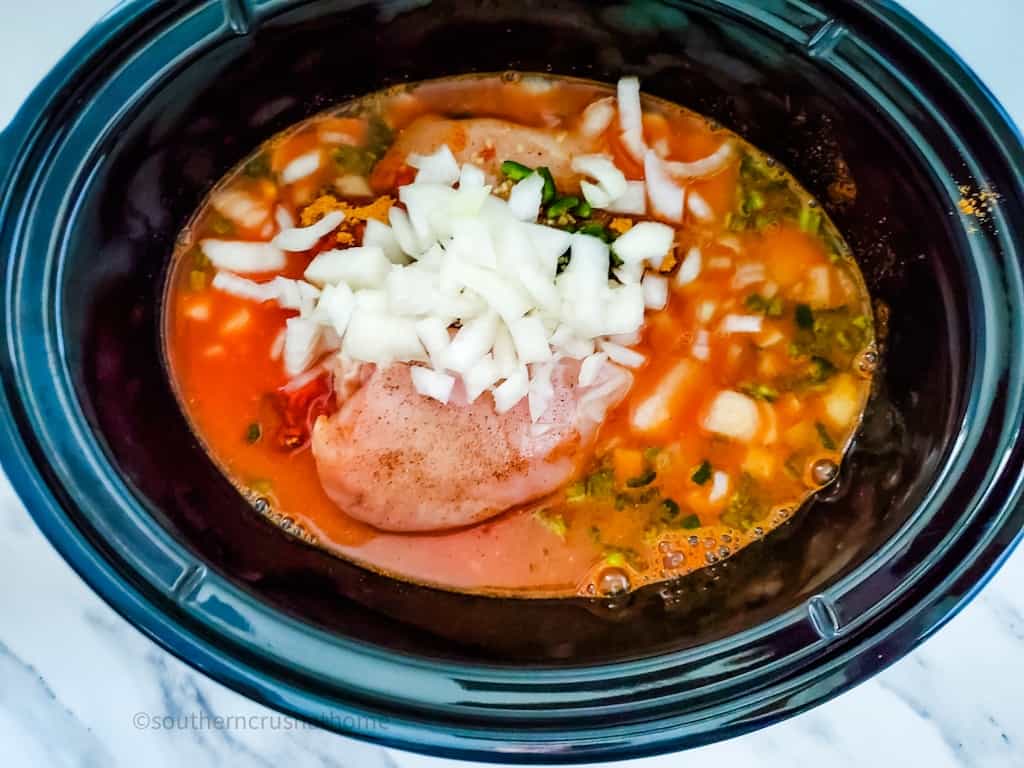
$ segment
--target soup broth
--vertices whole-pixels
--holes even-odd
[[[452,78],[374,93],[316,116],[266,142],[219,183],[180,236],[166,296],[166,346],[169,368],[185,412],[209,453],[257,511],[307,543],[397,578],[459,591],[532,597],[613,594],[681,576],[721,560],[785,522],[816,491],[833,480],[863,414],[877,361],[870,300],[855,259],[822,208],[787,172],[744,140],[683,107],[644,97],[639,133],[630,131],[622,87],[562,78],[505,74]],[[412,209],[401,191],[450,155],[464,168],[454,189],[468,185],[467,163],[479,168],[492,196],[510,205],[535,175],[542,202],[536,222],[577,238],[559,261],[555,285],[572,273],[581,235],[601,243],[609,258],[609,291],[634,281],[642,287],[646,309],[637,332],[601,335],[577,357],[557,353],[557,329],[541,318],[571,394],[585,391],[586,368],[608,364],[628,372],[629,388],[600,415],[592,434],[556,448],[541,469],[568,452],[572,469],[555,489],[462,523],[415,528],[385,514],[380,525],[346,512],[332,477],[324,426],[371,388],[386,361],[339,369],[337,347],[349,343],[326,333],[296,374],[295,348],[282,349],[298,318],[313,317],[330,289],[286,299],[275,286],[295,286],[322,254],[366,246],[388,223],[398,233],[394,210]],[[672,232],[664,259],[631,278],[625,237],[647,221],[670,225]],[[599,206],[608,188],[573,163],[577,146],[609,160],[641,198]],[[443,385],[446,378],[420,380],[443,367],[431,355],[411,360],[415,387]],[[683,211],[675,218],[653,176],[663,168],[673,180],[664,189],[683,189]],[[472,407],[494,409],[510,376],[497,378]],[[305,232],[310,246],[295,250],[268,248],[289,232]],[[417,388],[439,420],[463,407],[457,399],[443,404]],[[388,467],[363,467],[394,498]],[[445,319],[452,340],[473,322]],[[435,494],[432,484],[403,488],[408,496]],[[359,422],[350,420],[332,439],[358,434]],[[322,234],[308,228],[330,223],[341,212],[345,218]],[[257,259],[232,270],[236,252]],[[258,247],[232,251],[217,244],[241,242]],[[459,455],[447,443],[437,446],[438,457]],[[409,259],[400,253],[390,271],[397,273]],[[508,413],[528,413],[526,396]],[[528,428],[541,440],[543,417]],[[438,458],[437,477],[444,482],[447,466]],[[429,477],[432,452],[421,457]],[[531,387],[540,363],[530,363]]]

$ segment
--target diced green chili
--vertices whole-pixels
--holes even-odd
[[[592,214],[592,207],[587,201],[581,200],[576,206],[573,212],[578,218],[589,218]]]
[[[677,502],[669,498],[667,498],[661,501],[660,508],[663,519],[666,521],[674,520],[678,515],[680,511],[680,508]]]
[[[708,460],[704,460],[691,475],[691,480],[698,485],[703,485],[711,479],[712,473],[712,466]]]
[[[515,161],[507,160],[502,162],[500,168],[501,172],[505,177],[515,181],[519,181],[526,178],[533,173],[533,169]]]
[[[820,422],[816,422],[815,427],[822,445],[825,449],[830,451],[836,449],[836,445],[835,443],[829,434],[825,426]]]
[[[809,330],[814,327],[814,316],[810,307],[805,304],[797,304],[795,310],[795,320],[798,327],[802,329]]]
[[[694,514],[690,514],[680,520],[679,527],[686,529],[695,529],[701,527],[701,521],[698,515]]]
[[[567,525],[562,514],[553,514],[546,508],[535,511],[533,516],[537,521],[551,532],[560,538],[564,539],[567,532]]]
[[[543,178],[544,182],[542,193],[542,204],[546,205],[552,202],[557,195],[557,191],[553,177],[549,169],[544,166],[536,168],[536,172]]]
[[[810,378],[813,383],[822,383],[832,376],[837,371],[836,366],[827,359],[819,356],[813,356],[810,362]]]
[[[766,384],[749,384],[741,387],[741,390],[750,397],[768,402],[773,402],[778,398],[779,394],[778,390]]]
[[[605,555],[605,563],[610,566],[619,567],[626,565],[626,557],[621,551],[612,551]]]
[[[192,291],[201,291],[205,289],[207,282],[207,274],[204,270],[192,269],[189,274],[189,286]]]
[[[208,222],[208,226],[215,234],[224,236],[233,234],[235,229],[234,225],[231,220],[216,211],[212,211],[209,215]]]
[[[593,497],[606,497],[611,495],[614,491],[614,477],[612,472],[608,470],[603,470],[592,474],[586,479],[587,494]]]
[[[557,199],[548,206],[546,210],[547,217],[555,219],[567,213],[578,205],[580,201],[576,196],[565,196]]]
[[[584,500],[587,492],[585,482],[581,481],[578,481],[569,486],[566,491],[566,500],[570,502],[578,502]]]
[[[812,207],[808,205],[804,205],[801,209],[798,219],[798,225],[803,232],[813,235],[818,233],[821,222],[821,211],[816,207]]]
[[[605,242],[610,242],[614,239],[611,233],[602,223],[592,221],[584,224],[576,230],[577,233],[597,237],[601,239]]]
[[[254,422],[249,424],[246,430],[245,437],[246,442],[250,444],[254,444],[259,441],[262,435],[262,428],[259,422]]]
[[[744,302],[744,306],[751,311],[758,312],[762,312],[766,311],[768,304],[767,300],[759,294],[755,293],[747,296]]]
[[[653,463],[662,450],[659,447],[654,446],[646,448],[643,452],[643,456],[644,460],[650,463]]]
[[[244,174],[253,178],[260,178],[269,176],[271,169],[269,155],[265,152],[261,152],[244,165]]]
[[[656,470],[650,469],[638,476],[627,479],[626,484],[628,487],[637,488],[649,485],[656,477]]]
[[[776,296],[768,301],[765,313],[770,317],[781,317],[783,313],[783,302],[780,296]]]

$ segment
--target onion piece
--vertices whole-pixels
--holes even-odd
[[[592,138],[604,133],[615,117],[615,101],[613,97],[604,97],[593,102],[586,107],[582,116],[580,131],[583,135]]]
[[[342,352],[352,360],[375,363],[380,366],[386,366],[397,360],[427,362],[428,358],[417,334],[415,321],[410,318],[400,318],[359,304],[360,295],[356,293],[357,305],[353,312],[343,339]]]
[[[717,394],[711,403],[701,425],[709,432],[745,442],[752,440],[756,434],[759,424],[759,414],[756,402],[744,394],[730,390],[723,390]]]
[[[640,264],[645,261],[659,267],[672,247],[676,231],[664,223],[644,221],[636,224],[614,241],[612,249],[625,264]]]
[[[444,404],[448,403],[455,381],[454,377],[420,366],[412,366],[410,372],[414,389],[420,394],[438,401]]]
[[[694,343],[691,349],[691,353],[694,358],[702,361],[706,361],[710,359],[710,335],[706,329],[700,329],[696,332]]]
[[[638,161],[643,160],[646,150],[643,132],[643,117],[640,99],[640,87],[639,80],[635,77],[624,77],[619,80],[617,86],[617,101],[623,144],[629,153]]]
[[[597,379],[598,375],[608,360],[608,354],[605,352],[598,352],[585,357],[580,366],[578,384],[583,387],[588,387],[593,385]]]
[[[664,166],[664,161],[653,151],[648,150],[643,157],[647,190],[652,209],[656,215],[673,222],[682,222],[684,208],[685,190],[676,184],[667,173]]]
[[[386,224],[372,218],[367,220],[362,242],[362,246],[376,246],[380,248],[391,263],[401,265],[410,263],[400,246],[392,228]]]
[[[555,361],[539,365],[534,365],[531,372],[527,398],[531,421],[535,423],[541,419],[548,410],[554,398],[554,391],[551,379]]]
[[[724,333],[760,333],[763,327],[763,317],[760,315],[746,315],[728,314],[723,319],[721,325],[721,331]]]
[[[270,243],[242,241],[229,241],[214,239],[203,239],[199,244],[203,253],[217,269],[238,273],[254,273],[278,271],[286,266],[286,259],[283,251]]]
[[[419,320],[415,326],[416,333],[427,353],[434,368],[441,370],[445,368],[445,358],[451,339],[448,329],[448,325],[438,317],[430,316]]]
[[[525,365],[520,365],[518,369],[506,378],[504,382],[495,388],[492,392],[496,411],[499,415],[507,412],[522,400],[529,392],[529,382],[528,371]]]
[[[459,189],[464,190],[471,188],[483,188],[486,184],[486,177],[483,170],[472,164],[467,163],[462,165],[458,181]]]
[[[218,271],[211,282],[211,287],[222,292],[244,299],[260,302],[275,300],[279,297],[280,291],[273,281],[260,283],[243,278],[229,272]]]
[[[748,263],[739,265],[729,285],[734,289],[741,289],[754,284],[764,281],[766,276],[764,264],[759,263]]]
[[[656,310],[664,309],[668,301],[668,281],[666,277],[648,271],[643,277],[641,283],[645,305],[647,309]]]
[[[429,155],[422,155],[413,153],[408,156],[406,162],[412,167],[418,169],[416,184],[429,183],[452,185],[460,178],[460,170],[457,162],[449,147],[445,144],[441,146],[433,153]]]
[[[280,177],[282,183],[288,185],[296,182],[313,174],[320,168],[321,162],[321,154],[319,150],[313,150],[297,157],[287,164],[281,172]]]
[[[577,334],[571,326],[561,323],[556,328],[548,340],[554,351],[561,355],[576,359],[582,359],[594,353],[594,342],[592,338],[586,338]]]
[[[442,303],[437,272],[416,265],[409,268],[393,267],[385,279],[384,288],[387,294],[389,311],[396,315],[411,316],[419,316],[428,315]]]
[[[389,211],[389,220],[394,236],[402,251],[414,258],[420,255],[427,249],[422,247],[408,216],[407,212],[393,205]]]
[[[580,183],[581,192],[585,200],[592,208],[605,209],[612,203],[612,199],[602,187],[587,180],[581,180]]]
[[[295,227],[296,223],[295,219],[291,212],[282,205],[277,205],[274,214],[275,222],[277,223],[279,230],[287,230]]]
[[[548,335],[540,318],[535,316],[528,316],[516,320],[508,326],[519,361],[524,364],[535,363],[543,363],[551,360],[552,356],[551,350],[548,344]]]
[[[282,356],[284,348],[286,333],[286,329],[282,328],[274,338],[270,347],[270,360],[275,361],[280,360]]]
[[[305,270],[304,276],[309,282],[320,285],[344,282],[354,289],[365,288],[373,288],[383,285],[392,265],[379,246],[360,246],[339,250],[326,251],[317,255]]]
[[[712,482],[709,491],[708,500],[713,503],[723,500],[727,494],[729,486],[729,477],[725,472],[716,470],[712,476]]]
[[[608,358],[614,362],[629,368],[638,368],[646,362],[646,356],[640,353],[625,347],[603,339],[599,344],[601,350],[608,355]]]
[[[636,215],[644,215],[647,210],[647,197],[646,186],[643,181],[627,181],[627,187],[624,193],[603,208],[609,212]]]
[[[686,208],[698,221],[707,222],[714,220],[714,211],[704,197],[691,188],[686,195]]]
[[[676,284],[680,286],[686,285],[691,283],[699,277],[702,269],[702,253],[699,247],[693,246],[688,250],[686,255],[678,270],[675,280]]]
[[[544,181],[543,177],[538,173],[532,173],[513,186],[508,199],[508,207],[515,218],[524,221],[535,221],[538,217],[542,201]]]
[[[344,336],[353,311],[355,306],[355,298],[350,288],[344,282],[336,285],[326,285],[321,293],[313,314],[313,319],[329,324],[339,336]]]
[[[462,376],[468,402],[472,403],[485,391],[489,390],[501,377],[501,372],[492,355],[489,353],[485,355]]]
[[[613,160],[609,155],[593,154],[575,156],[571,162],[571,169],[576,172],[593,178],[608,197],[610,201],[618,200],[628,189],[626,177],[615,165]]]
[[[346,217],[343,211],[330,211],[310,226],[283,230],[273,239],[272,244],[285,251],[296,252],[306,251],[314,247],[320,239],[338,227]]]
[[[293,317],[286,320],[285,342],[283,356],[285,372],[290,376],[295,376],[308,368],[319,353],[319,344],[321,333],[321,325],[313,321],[301,318]]]
[[[473,265],[465,265],[460,269],[459,278],[463,284],[477,294],[508,323],[513,322],[524,315],[532,307],[524,292],[497,272]]]
[[[698,178],[709,176],[723,169],[732,158],[734,149],[731,142],[726,141],[714,152],[699,160],[690,162],[672,161],[667,162],[666,166],[667,170],[672,176],[685,179]]]
[[[347,174],[336,179],[334,183],[334,187],[339,194],[349,197],[373,197],[373,191],[365,177],[353,174]]]
[[[498,328],[498,317],[493,313],[487,313],[464,324],[452,339],[443,357],[445,368],[460,373],[464,373],[471,369],[494,345]]]

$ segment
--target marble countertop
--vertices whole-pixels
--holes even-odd
[[[0,592],[0,741],[3,766],[173,767],[326,766],[443,768],[457,763],[375,747],[292,722],[202,676],[161,649],[118,616],[85,586],[42,537],[6,480],[0,474],[0,582],[9,585]],[[923,646],[867,682],[819,708],[757,733],[680,754],[620,763],[633,767],[696,765],[744,766],[927,766],[931,768],[1024,766],[1024,715],[1020,686],[1024,669],[1024,550],[1018,550],[975,601]],[[932,25],[980,73],[1020,125],[1024,125],[1024,91],[1018,83],[1024,55],[1017,39],[1024,17],[1022,0],[906,0],[905,5]],[[56,6],[0,0],[0,127],[4,126],[30,88],[87,27],[114,4],[111,0],[62,0]],[[232,716],[249,724],[246,728],[217,728],[215,718]],[[167,715],[185,727],[159,727]]]

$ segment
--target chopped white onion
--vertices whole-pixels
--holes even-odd
[[[703,196],[691,188],[686,195],[686,200],[687,210],[699,221],[704,222],[708,222],[714,219],[714,212],[710,205]]]
[[[211,283],[212,288],[237,297],[254,301],[261,302],[276,300],[280,294],[278,287],[272,282],[258,283],[228,272],[217,271]]]
[[[647,195],[645,183],[641,181],[627,181],[627,187],[624,193],[604,207],[608,212],[636,215],[644,215],[647,210]]]
[[[729,314],[722,319],[721,330],[724,333],[759,333],[763,327],[763,317],[760,315],[745,315]]]
[[[595,155],[579,155],[572,158],[571,167],[573,171],[593,178],[610,201],[615,201],[627,192],[628,187],[625,175],[616,167],[612,158],[607,155],[593,154]]]
[[[551,358],[551,350],[548,344],[548,335],[540,318],[535,316],[528,316],[516,320],[508,325],[519,361],[524,364],[548,362]]]
[[[710,270],[727,270],[731,268],[733,264],[733,260],[729,257],[723,256],[717,256],[708,260],[707,267]]]
[[[529,382],[528,371],[525,365],[521,365],[518,369],[506,378],[504,382],[495,388],[492,392],[495,403],[495,409],[498,414],[505,414],[529,393]]]
[[[357,307],[353,312],[343,339],[342,352],[354,361],[369,362],[382,366],[386,366],[397,360],[427,362],[428,358],[418,337],[415,322],[410,318],[401,318],[359,306],[357,293]]]
[[[697,306],[696,314],[699,322],[706,324],[712,320],[717,310],[717,302],[713,300],[707,299],[701,301]]]
[[[332,327],[339,336],[344,336],[355,305],[355,298],[350,288],[344,282],[334,285],[325,285],[321,293],[314,313],[313,318]]]
[[[298,252],[309,250],[315,246],[321,238],[337,228],[345,218],[345,214],[341,211],[330,211],[310,226],[282,230],[272,241],[273,245],[285,251]]]
[[[664,167],[664,162],[655,152],[648,150],[643,157],[647,190],[653,212],[658,216],[676,223],[681,222],[683,217],[685,190],[676,184],[667,173]]]
[[[563,323],[557,326],[549,339],[549,344],[558,354],[576,359],[582,359],[594,353],[594,342],[592,338],[588,338],[578,335],[572,327]]]
[[[756,402],[744,394],[730,390],[720,391],[711,403],[703,420],[703,427],[709,432],[745,442],[752,440],[756,434],[759,424],[759,414]]]
[[[286,264],[286,258],[283,251],[270,243],[242,241],[229,241],[214,239],[203,239],[199,244],[203,253],[217,269],[238,273],[250,273],[271,272],[283,269]]]
[[[645,261],[655,266],[660,266],[667,254],[671,251],[676,231],[666,224],[655,222],[639,222],[614,241],[612,249],[625,264],[639,264]]]
[[[389,221],[394,235],[399,246],[406,254],[415,258],[426,250],[421,244],[411,224],[408,214],[403,210],[393,205],[389,211]]]
[[[613,97],[605,97],[592,102],[583,112],[580,130],[583,135],[589,137],[595,137],[605,132],[615,117],[615,101]]]
[[[348,197],[373,197],[373,191],[365,177],[359,175],[349,174],[340,177],[334,181],[334,188],[342,195]]]
[[[375,219],[367,219],[365,228],[362,246],[376,246],[380,248],[391,263],[401,265],[408,264],[409,260],[404,253],[391,227]]]
[[[274,338],[270,347],[270,356],[271,360],[276,361],[281,359],[284,349],[286,334],[286,329],[282,328]]]
[[[275,222],[277,223],[279,230],[287,230],[295,227],[296,223],[294,216],[282,205],[278,205],[275,209]]]
[[[417,316],[429,315],[441,303],[438,275],[432,270],[415,265],[409,268],[393,267],[385,279],[384,287],[388,297],[388,305],[391,312],[398,315]]]
[[[214,194],[210,202],[216,210],[230,220],[247,229],[255,229],[265,222],[269,215],[268,205],[262,201],[239,189],[225,189]]]
[[[391,269],[391,264],[381,248],[376,246],[362,246],[338,250],[325,251],[317,255],[304,272],[304,277],[311,283],[322,285],[329,283],[345,282],[353,289],[378,287],[382,285]]]
[[[297,157],[287,164],[281,172],[280,179],[283,184],[291,184],[307,177],[313,174],[320,168],[321,160],[321,154],[319,150],[314,150]]]
[[[667,171],[674,176],[682,178],[697,178],[709,176],[723,169],[733,157],[733,148],[732,143],[727,141],[720,146],[716,151],[707,156],[696,161],[690,162],[671,161],[667,163]]]
[[[646,148],[643,135],[643,118],[640,97],[640,87],[639,80],[635,77],[624,77],[619,80],[617,86],[617,103],[624,147],[639,161],[643,158]]]
[[[513,186],[508,199],[508,207],[514,217],[519,220],[532,222],[537,219],[542,201],[544,181],[543,177],[538,173],[532,173]]]
[[[311,320],[294,317],[286,321],[285,339],[283,357],[285,370],[288,375],[294,376],[300,373],[310,366],[319,352],[319,343],[321,332],[321,325]]]
[[[651,272],[647,272],[642,279],[641,284],[644,298],[644,302],[647,309],[656,310],[664,309],[668,301],[668,278]]]
[[[601,370],[608,360],[608,356],[606,352],[599,352],[587,356],[581,363],[579,373],[578,384],[583,387],[588,387],[594,384]]]
[[[747,263],[739,265],[730,283],[731,287],[735,289],[741,289],[763,281],[766,277],[764,264],[758,263]]]
[[[608,194],[601,186],[586,180],[581,180],[580,185],[582,194],[587,203],[593,208],[602,209],[606,209],[612,202],[612,198]]]
[[[444,404],[448,403],[455,381],[454,377],[420,366],[413,366],[410,370],[413,386],[416,391],[422,395],[436,400]]]
[[[723,471],[715,470],[712,476],[712,482],[709,491],[708,500],[713,503],[723,500],[727,494],[729,486],[729,476]]]
[[[599,344],[602,351],[607,354],[609,359],[619,364],[629,368],[637,368],[644,364],[646,360],[646,356],[640,353],[625,347],[603,339]]]
[[[695,335],[694,343],[691,350],[692,356],[696,359],[706,361],[710,359],[710,335],[706,329],[699,329]]]
[[[699,277],[702,269],[702,252],[698,247],[693,246],[688,251],[676,274],[676,284],[680,286],[690,284]]]
[[[451,341],[444,355],[444,367],[459,373],[464,373],[471,369],[495,345],[499,321],[495,313],[489,313],[473,319],[462,326]]]
[[[433,366],[438,369],[444,369],[447,351],[451,341],[447,322],[435,316],[430,316],[419,320],[415,326],[416,333],[427,353]]]
[[[474,165],[466,163],[462,165],[459,177],[459,186],[460,190],[465,190],[471,188],[481,188],[485,186],[486,182],[486,178],[483,170]]]
[[[501,377],[501,371],[492,354],[486,354],[462,376],[466,392],[467,399],[471,404],[485,391],[491,388]]]
[[[450,149],[447,145],[443,145],[430,155],[410,154],[407,159],[407,164],[414,168],[418,169],[416,180],[417,184],[424,183],[436,183],[448,185],[454,184],[460,177],[460,170],[456,160]]]

